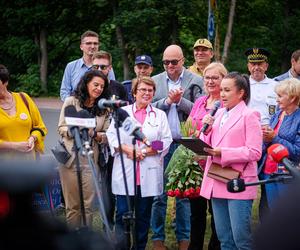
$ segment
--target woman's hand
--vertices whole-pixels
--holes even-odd
[[[131,145],[123,144],[122,147],[123,152],[128,156],[126,157],[132,160],[134,159],[134,155],[133,146]],[[141,149],[136,149],[136,160],[140,161],[144,159],[145,157],[145,156],[141,151]]]
[[[33,150],[35,145],[36,137],[32,136],[31,135],[28,139],[28,151],[29,151]]]
[[[208,124],[209,125],[205,132],[203,133],[206,134],[211,130],[212,126],[212,125],[214,122],[215,118],[209,114],[207,114],[203,117],[202,122],[203,126],[204,124]]]
[[[271,142],[276,135],[275,131],[269,126],[264,126],[262,127],[263,141],[266,142]]]
[[[214,149],[208,148],[204,148],[204,151],[213,156],[221,156],[221,148],[212,148]]]
[[[34,142],[33,145],[28,143],[30,142],[28,141],[25,141],[21,142],[12,142],[12,149],[13,149],[20,152],[30,152],[34,147]]]

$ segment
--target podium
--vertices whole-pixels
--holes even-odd
[[[177,139],[174,141],[181,144],[195,153],[199,155],[207,155],[209,154],[202,149],[207,148],[212,148],[212,147],[200,139],[199,138],[185,137],[180,138],[182,139]]]

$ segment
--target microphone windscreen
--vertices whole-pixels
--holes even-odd
[[[81,118],[94,118],[92,114],[90,114],[87,110],[83,109],[84,110],[80,110],[78,113],[78,117]]]
[[[66,106],[65,109],[65,117],[78,117],[78,113],[74,105],[68,105],[70,106]]]
[[[220,101],[216,101],[214,104],[214,106],[216,109],[220,108],[221,104],[221,102]]]
[[[129,118],[129,114],[124,110],[120,108],[116,110],[117,114],[118,117],[121,122],[123,122],[128,116]]]
[[[279,144],[274,144],[270,146],[267,151],[268,153],[275,162],[281,162],[284,158],[288,158],[289,154],[288,150],[283,145]]]
[[[244,179],[236,178],[238,179],[233,179],[228,182],[227,185],[227,191],[233,193],[241,192],[245,190],[245,183]]]

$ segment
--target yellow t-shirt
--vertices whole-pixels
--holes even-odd
[[[41,116],[39,111],[35,104],[32,100],[28,95],[24,93],[29,105],[30,113],[27,108],[19,93],[12,92],[12,95],[15,101],[16,109],[16,114],[10,117],[0,106],[0,144],[3,142],[16,142],[27,141],[31,134],[32,135],[36,136],[37,140],[35,143],[35,150],[40,152],[44,152],[44,136],[42,136],[41,132],[36,130],[31,132],[32,128],[38,128],[42,130],[46,136],[47,130]],[[26,153],[21,153],[3,150],[1,150],[0,154],[5,152],[6,156],[13,157],[17,157],[19,155],[27,156],[24,158],[30,158],[34,157],[34,152]]]
[[[203,76],[203,73],[197,66],[195,62],[193,65],[188,68],[188,70],[200,76]]]

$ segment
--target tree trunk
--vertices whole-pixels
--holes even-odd
[[[286,49],[288,44],[288,40],[289,30],[288,23],[290,8],[289,3],[288,1],[284,1],[283,6],[284,4],[284,10],[283,29],[284,27],[282,34],[282,52],[281,59],[282,57],[281,64],[281,72],[283,72],[287,71],[290,67],[290,58],[289,51]]]
[[[47,81],[48,65],[48,61],[47,42],[47,33],[44,27],[40,32],[39,42],[40,50],[40,76],[42,91],[45,93],[47,93]]]
[[[121,50],[123,65],[123,80],[127,80],[130,79],[129,76],[129,64],[128,55],[128,51],[126,48],[126,44],[124,40],[123,32],[121,26],[118,24],[116,24],[116,34],[118,46]],[[112,1],[113,11],[114,18],[118,17],[117,16],[117,3],[116,1]]]
[[[223,54],[222,59],[222,63],[225,64],[228,56],[228,53],[231,41],[232,35],[232,30],[234,18],[235,12],[236,0],[231,0],[230,9],[229,18],[228,22],[227,31],[224,44]]]

